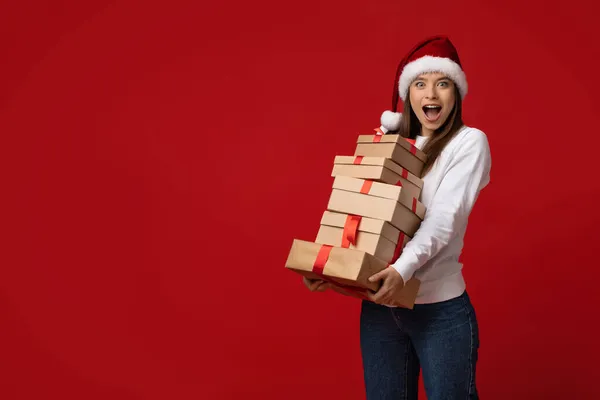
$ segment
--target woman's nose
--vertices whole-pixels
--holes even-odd
[[[437,99],[437,93],[435,89],[435,87],[429,87],[426,92],[426,98],[431,99]]]

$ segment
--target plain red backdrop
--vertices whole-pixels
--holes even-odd
[[[389,107],[396,63],[415,42],[430,34],[448,33],[458,48],[471,86],[465,104],[465,120],[488,134],[493,156],[492,182],[479,199],[471,219],[463,258],[468,288],[480,319],[482,343],[477,381],[484,399],[588,399],[600,397],[598,359],[598,276],[598,107],[599,34],[592,0],[563,2],[547,7],[544,1],[477,2],[313,1],[296,2],[6,1],[0,7],[0,108],[2,205],[0,255],[0,399],[303,399],[364,399],[358,336],[359,301],[329,293],[309,294],[297,275],[283,268],[293,238],[313,240],[331,189],[330,172],[334,155],[352,155],[357,134],[373,132],[382,111]]]

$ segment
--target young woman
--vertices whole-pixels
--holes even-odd
[[[460,259],[468,218],[480,192],[490,181],[491,157],[487,137],[482,131],[464,125],[462,119],[462,102],[467,92],[467,81],[456,50],[448,38],[437,36],[417,44],[400,63],[396,74],[391,111],[385,111],[380,118],[384,133],[397,133],[415,141],[415,145],[429,155],[423,176],[424,184],[420,200],[426,207],[426,215],[414,237],[408,242],[397,261],[389,268],[371,277],[373,281],[382,280],[381,289],[370,296],[370,301],[363,301],[360,320],[360,337],[367,400],[402,399],[417,399],[419,372],[422,367],[425,390],[429,400],[478,399],[475,380],[479,341],[478,325],[474,309],[467,292]],[[414,309],[397,308],[390,305],[390,299],[413,276],[422,281]],[[325,291],[330,285],[320,281],[306,282],[311,290]],[[403,113],[396,112],[399,97],[404,101]]]

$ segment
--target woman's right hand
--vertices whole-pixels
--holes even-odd
[[[303,281],[304,283],[310,291],[317,292],[321,292],[325,291],[330,288],[331,284],[330,283],[323,280],[317,279],[313,280],[306,277],[303,277]]]

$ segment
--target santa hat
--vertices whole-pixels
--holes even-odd
[[[406,101],[411,83],[421,74],[431,72],[437,72],[445,74],[454,82],[458,89],[462,99],[466,96],[468,87],[465,73],[463,71],[456,48],[446,36],[436,36],[427,39],[417,44],[406,56],[399,64],[396,72],[392,102],[392,110],[384,111],[381,116],[381,129],[385,132],[399,130],[402,114],[397,112],[398,100],[399,96],[404,101]]]

